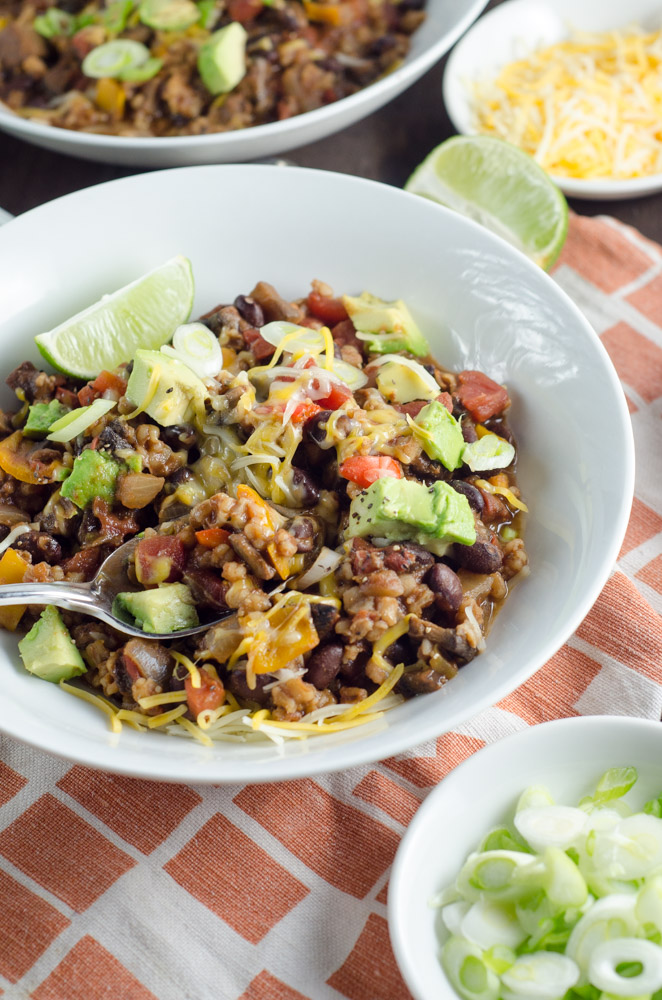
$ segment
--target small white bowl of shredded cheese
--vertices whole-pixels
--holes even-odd
[[[389,928],[396,957],[414,1000],[547,1000],[657,996],[662,982],[662,727],[658,722],[624,717],[593,716],[559,720],[528,728],[479,751],[448,775],[419,809],[397,853],[389,885]]]
[[[451,53],[444,76],[443,93],[446,109],[457,131],[464,134],[484,133],[499,136],[530,152],[568,196],[596,200],[615,200],[642,196],[662,190],[662,5],[656,0],[549,0],[507,0],[478,21]]]

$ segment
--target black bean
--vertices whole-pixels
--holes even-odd
[[[168,482],[178,486],[187,482],[194,478],[193,474],[187,467],[181,467],[174,472],[168,479]]]
[[[344,648],[341,642],[332,642],[317,648],[308,661],[306,673],[303,680],[313,684],[318,690],[326,689],[340,671]]]
[[[467,499],[471,508],[481,516],[484,509],[484,499],[479,489],[473,485],[462,480],[450,480],[449,484],[455,491],[464,495]]]
[[[315,601],[310,604],[311,617],[316,631],[321,642],[325,640],[332,632],[340,616],[334,605],[328,603]]]
[[[471,546],[455,544],[452,551],[452,558],[462,567],[472,572],[488,574],[496,572],[501,568],[503,561],[502,551],[498,543],[479,539]]]
[[[286,530],[296,540],[298,552],[310,552],[314,549],[317,533],[317,527],[316,523],[312,518],[303,515],[294,517],[286,526]]]
[[[0,524],[0,541],[4,540],[7,536],[11,530],[9,526],[5,524]]]
[[[332,445],[326,442],[327,436],[326,424],[333,411],[329,410],[322,410],[305,423],[304,428],[304,438],[312,441],[319,445],[329,447]]]
[[[160,434],[161,440],[174,450],[189,449],[196,444],[196,433],[194,427],[189,424],[183,424],[160,428]]]
[[[36,531],[27,531],[18,536],[13,543],[12,548],[28,551],[31,556],[33,565],[44,561],[52,565],[58,565],[62,559],[62,549],[59,543],[47,533]]]
[[[261,307],[255,300],[248,296],[238,295],[234,301],[234,305],[242,317],[253,327],[258,329],[265,325],[265,320],[264,313]]]
[[[256,685],[254,689],[249,688],[247,683],[245,671],[241,669],[229,671],[226,687],[236,697],[244,701],[250,701],[259,704],[265,704],[269,699],[270,693],[263,690],[264,686],[275,679],[269,674],[258,675],[255,677]]]
[[[449,616],[454,618],[459,608],[463,594],[462,586],[459,577],[449,566],[442,562],[437,562],[428,573],[425,580],[428,586],[435,594],[435,603],[439,609]]]
[[[474,423],[469,416],[465,413],[462,419],[461,427],[464,441],[467,443],[475,443],[478,439],[478,435]]]
[[[309,475],[299,468],[293,466],[292,473],[292,480],[294,497],[298,504],[303,507],[308,507],[312,506],[318,502],[320,495],[319,490]]]
[[[407,636],[403,636],[390,645],[384,652],[384,658],[391,664],[395,666],[401,663],[407,664],[415,662],[417,657],[412,645]]]

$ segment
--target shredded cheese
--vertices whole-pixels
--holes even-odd
[[[404,671],[404,665],[401,664],[394,668],[384,682],[370,695],[366,698],[352,706],[349,710],[342,715],[342,720],[348,720],[364,713],[386,697],[400,679]]]
[[[187,700],[186,691],[172,691],[143,697],[138,699],[138,703],[142,709],[147,709],[165,704],[174,703],[180,703]]]
[[[118,733],[122,731],[122,722],[118,717],[118,713],[111,704],[101,697],[85,690],[73,686],[62,680],[59,683],[60,688],[70,694],[97,707],[109,717],[112,731]]]
[[[190,675],[192,688],[199,689],[201,685],[201,675],[196,665],[192,662],[190,658],[181,653],[171,649],[171,654],[177,663],[185,667]]]
[[[188,733],[205,746],[209,747],[213,747],[213,742],[200,728],[189,720],[183,717],[178,717],[176,720],[176,724],[184,728]]]
[[[499,136],[529,152],[551,175],[582,179],[628,179],[662,173],[662,31],[647,33],[638,27],[601,33],[574,33],[566,40],[540,49],[528,57],[505,65],[497,79],[478,81],[474,87],[474,117],[478,131]]]
[[[145,718],[149,729],[157,728],[173,722],[181,716],[185,714],[188,709],[187,704],[181,704],[171,711],[162,713],[158,715]]]
[[[528,506],[520,499],[507,487],[495,486],[483,479],[475,479],[475,485],[486,492],[493,494],[502,495],[510,505],[528,514]]]

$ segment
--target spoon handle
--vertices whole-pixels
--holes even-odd
[[[26,584],[12,584],[0,585],[0,606],[7,606],[23,604],[32,605],[45,605],[49,604],[69,610],[83,612],[96,616],[95,610],[98,605],[98,598],[92,593],[90,584],[48,583],[30,583]]]

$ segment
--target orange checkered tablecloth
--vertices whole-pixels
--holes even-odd
[[[629,403],[637,449],[637,485],[632,517],[615,571],[593,609],[569,642],[527,684],[459,729],[395,758],[337,775],[274,785],[186,788],[96,773],[0,738],[0,992],[6,997],[54,1000],[408,1000],[389,945],[385,907],[390,865],[403,832],[429,789],[466,756],[507,733],[544,720],[570,715],[608,713],[660,719],[662,704],[662,470],[659,445],[662,413],[662,253],[659,247],[611,219],[574,218],[555,279],[578,304],[601,337],[619,373]]]

